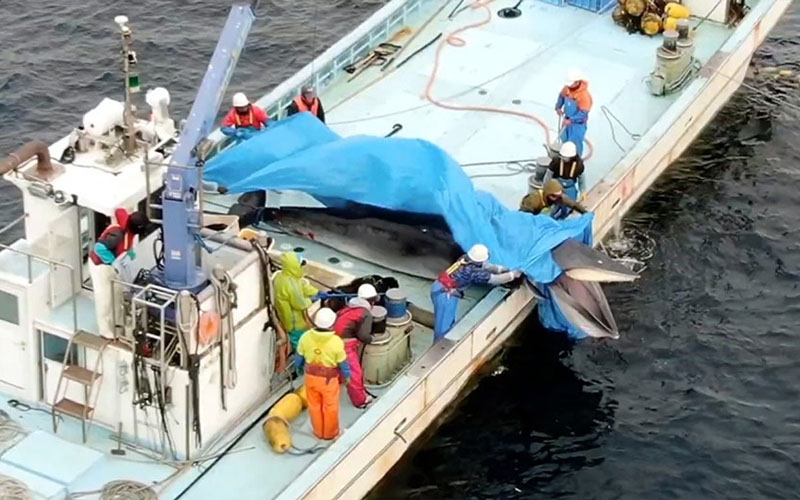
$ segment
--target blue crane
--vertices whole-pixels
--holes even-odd
[[[238,3],[233,5],[208,67],[168,168],[162,200],[164,247],[164,279],[167,286],[175,290],[194,289],[205,281],[200,265],[200,258],[198,242],[201,216],[197,203],[200,186],[199,168],[202,164],[196,149],[214,128],[217,114],[227,87],[255,17],[257,0],[251,3]]]

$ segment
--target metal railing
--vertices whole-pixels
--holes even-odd
[[[19,250],[4,244],[0,243],[0,250],[6,250],[26,257],[27,267],[27,274],[28,284],[31,284],[33,280],[33,262],[37,262],[48,265],[51,279],[54,268],[61,268],[65,269],[69,272],[70,280],[70,298],[72,305],[73,327],[72,335],[78,331],[77,302],[77,293],[75,283],[75,270],[72,266],[36,255],[32,253]],[[51,301],[54,295],[52,281],[50,284],[50,292]]]
[[[406,24],[411,16],[421,11],[424,6],[443,1],[441,0],[414,0],[398,3],[397,8],[382,19],[375,21],[373,26],[366,28],[366,33],[351,42],[346,38],[339,42],[349,44],[340,49],[338,43],[308,64],[255,103],[264,107],[270,117],[278,118],[283,116],[294,98],[299,94],[303,85],[310,84],[316,88],[318,93],[329,87],[334,81],[338,73],[343,72],[344,68],[355,62],[380,44],[390,39],[393,31],[397,31]],[[209,159],[233,144],[233,140],[221,135],[220,131],[215,131],[208,138],[217,141],[208,156]],[[391,8],[388,4],[385,8]]]

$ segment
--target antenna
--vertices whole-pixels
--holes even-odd
[[[123,149],[126,155],[133,155],[136,148],[132,94],[139,92],[139,78],[138,74],[132,71],[137,62],[136,52],[132,50],[132,31],[128,25],[129,20],[127,16],[119,15],[114,18],[114,22],[120,27],[121,34],[123,65],[123,70],[125,78],[125,105],[123,118],[125,130],[123,137]]]

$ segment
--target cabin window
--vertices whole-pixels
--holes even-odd
[[[69,343],[69,341],[65,338],[50,334],[46,332],[42,332],[42,338],[43,354],[45,358],[59,363],[63,363],[65,354]],[[71,355],[73,360],[77,360],[77,346],[73,344],[71,348]]]
[[[20,325],[19,308],[19,300],[16,295],[0,290],[0,320],[16,325]]]

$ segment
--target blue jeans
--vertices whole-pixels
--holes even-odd
[[[580,195],[577,181],[569,179],[562,179],[557,179],[564,189],[564,195],[577,202]],[[564,219],[571,213],[571,209],[562,205],[557,205],[551,212],[551,217],[558,220]]]
[[[587,124],[575,124],[573,123],[562,130],[560,137],[562,143],[568,141],[573,142],[576,146],[577,154],[582,157],[583,155],[584,142],[587,129]]]
[[[457,294],[448,293],[447,289],[438,280],[432,285],[431,292],[431,298],[434,308],[434,342],[436,342],[445,336],[452,328],[456,321],[459,298]]]

